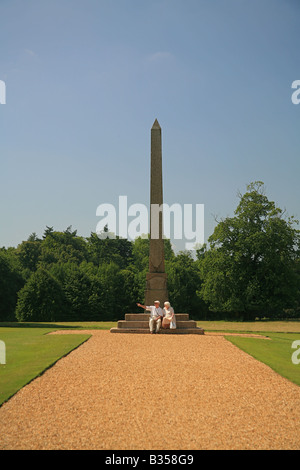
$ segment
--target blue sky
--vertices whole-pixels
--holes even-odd
[[[89,236],[97,226],[96,208],[103,203],[118,205],[119,195],[127,195],[129,205],[136,203],[149,204],[150,146],[150,130],[156,117],[162,127],[164,199],[167,204],[205,204],[205,240],[213,232],[216,217],[232,216],[238,203],[237,192],[245,192],[247,183],[258,180],[265,182],[267,196],[290,214],[300,218],[299,152],[300,106],[292,103],[292,81],[300,79],[299,42],[300,1],[293,0],[0,0],[0,79],[6,83],[6,105],[0,105],[0,246],[16,246],[35,231],[41,237],[47,224],[61,231],[71,225],[81,236]]]

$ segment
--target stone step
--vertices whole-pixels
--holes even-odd
[[[118,328],[111,328],[110,332],[115,333],[131,333],[150,334],[149,327],[149,318],[150,314],[148,312],[144,313],[125,313],[125,320],[118,320]],[[158,334],[199,334],[204,335],[204,329],[197,327],[197,322],[193,320],[189,320],[189,314],[183,313],[175,313],[177,328],[175,329],[165,329],[161,328]]]
[[[128,321],[149,321],[149,319],[150,313],[137,313],[139,314],[131,313],[126,313],[125,316],[125,320]],[[175,314],[176,320],[177,321],[188,321],[189,319],[189,314],[183,313],[177,313],[179,314]]]
[[[118,323],[118,328],[123,329],[127,328],[134,329],[149,329],[149,318],[145,321],[135,321],[119,320]],[[177,329],[187,329],[196,328],[197,326],[197,322],[192,320],[187,320],[189,321],[176,321],[176,325]]]
[[[163,329],[161,328],[158,334],[158,335],[163,334],[195,334],[204,335],[204,331],[202,328],[196,327],[197,328],[169,329]],[[148,329],[142,328],[143,329],[137,328],[139,329],[131,328],[111,328],[110,331],[112,333],[121,333],[142,334],[150,334],[149,327]]]

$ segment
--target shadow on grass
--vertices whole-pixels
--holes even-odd
[[[42,323],[28,322],[24,323],[20,322],[0,322],[0,327],[21,328],[49,328],[58,329],[56,328],[63,329],[78,329],[83,328],[79,325],[68,325],[53,323]]]

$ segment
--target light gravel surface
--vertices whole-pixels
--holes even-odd
[[[112,334],[108,331],[86,331],[93,335],[90,339],[20,391],[0,408],[0,449],[80,449],[141,450],[244,449],[300,449],[300,388],[277,374],[268,367],[240,350],[220,335],[158,335]]]

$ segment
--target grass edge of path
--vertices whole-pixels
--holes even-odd
[[[236,347],[273,370],[277,374],[296,385],[296,386],[300,386],[300,364],[297,365],[292,363],[291,357],[293,352],[293,349],[287,347],[283,339],[290,340],[290,346],[297,335],[296,339],[300,339],[300,333],[269,333],[269,337],[271,341],[266,345],[260,344],[260,338],[249,338],[238,336],[228,336],[224,335],[224,338]],[[291,338],[292,335],[295,338]]]
[[[0,409],[2,405],[8,401],[14,396],[22,389],[36,379],[41,376],[47,371],[53,367],[57,362],[63,358],[68,356],[72,352],[78,348],[90,339],[92,335],[82,334],[80,339],[79,335],[76,335],[77,343],[73,346],[70,345],[68,350],[60,355],[58,355],[55,359],[50,362],[46,363],[46,365],[43,365],[41,369],[36,373],[34,372],[25,376],[24,382],[20,385],[15,387],[14,391],[8,395],[3,399],[0,399]],[[53,331],[46,331],[40,336],[46,336]],[[54,332],[58,330],[53,330]]]

